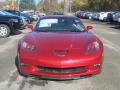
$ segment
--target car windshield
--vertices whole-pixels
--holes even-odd
[[[41,19],[38,23],[36,27],[37,28],[36,31],[42,32],[46,32],[49,31],[47,32],[54,31],[64,31],[79,32],[85,32],[86,30],[84,26],[80,20],[81,19],[73,18],[47,18],[45,19]]]

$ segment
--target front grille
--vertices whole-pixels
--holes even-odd
[[[68,68],[54,68],[42,67],[38,67],[39,72],[40,71],[54,73],[68,73],[77,72],[81,72],[85,71],[85,67],[83,65],[82,67]]]

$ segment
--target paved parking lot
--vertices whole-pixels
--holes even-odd
[[[103,70],[101,74],[94,76],[90,78],[76,80],[62,81],[55,81],[41,80],[29,78],[24,78],[18,75],[18,74],[15,67],[14,60],[16,56],[17,47],[17,43],[19,39],[29,32],[29,30],[23,30],[21,34],[11,36],[5,39],[0,39],[0,90],[120,90],[120,29],[118,25],[112,25],[107,23],[103,23],[95,21],[83,20],[86,25],[91,25],[91,23],[94,27],[94,29],[92,32],[98,36],[104,43],[105,48],[104,55],[104,61]]]

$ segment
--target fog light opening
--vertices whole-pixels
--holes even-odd
[[[30,65],[22,63],[19,65],[22,67],[28,67]]]
[[[102,65],[100,64],[96,64],[95,63],[94,68],[98,68]]]

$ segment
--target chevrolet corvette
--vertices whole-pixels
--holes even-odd
[[[59,15],[60,16],[54,15],[49,16],[41,17],[34,29],[34,30],[21,39],[19,40],[18,47],[18,53],[16,58],[15,63],[20,74],[20,75],[30,77],[37,77],[49,79],[56,79],[60,80],[69,79],[75,79],[88,77],[101,73],[102,69],[103,59],[103,44],[101,40],[96,36],[92,33],[89,31],[94,27],[90,26],[85,27],[82,21],[78,18],[73,16],[69,16]]]

